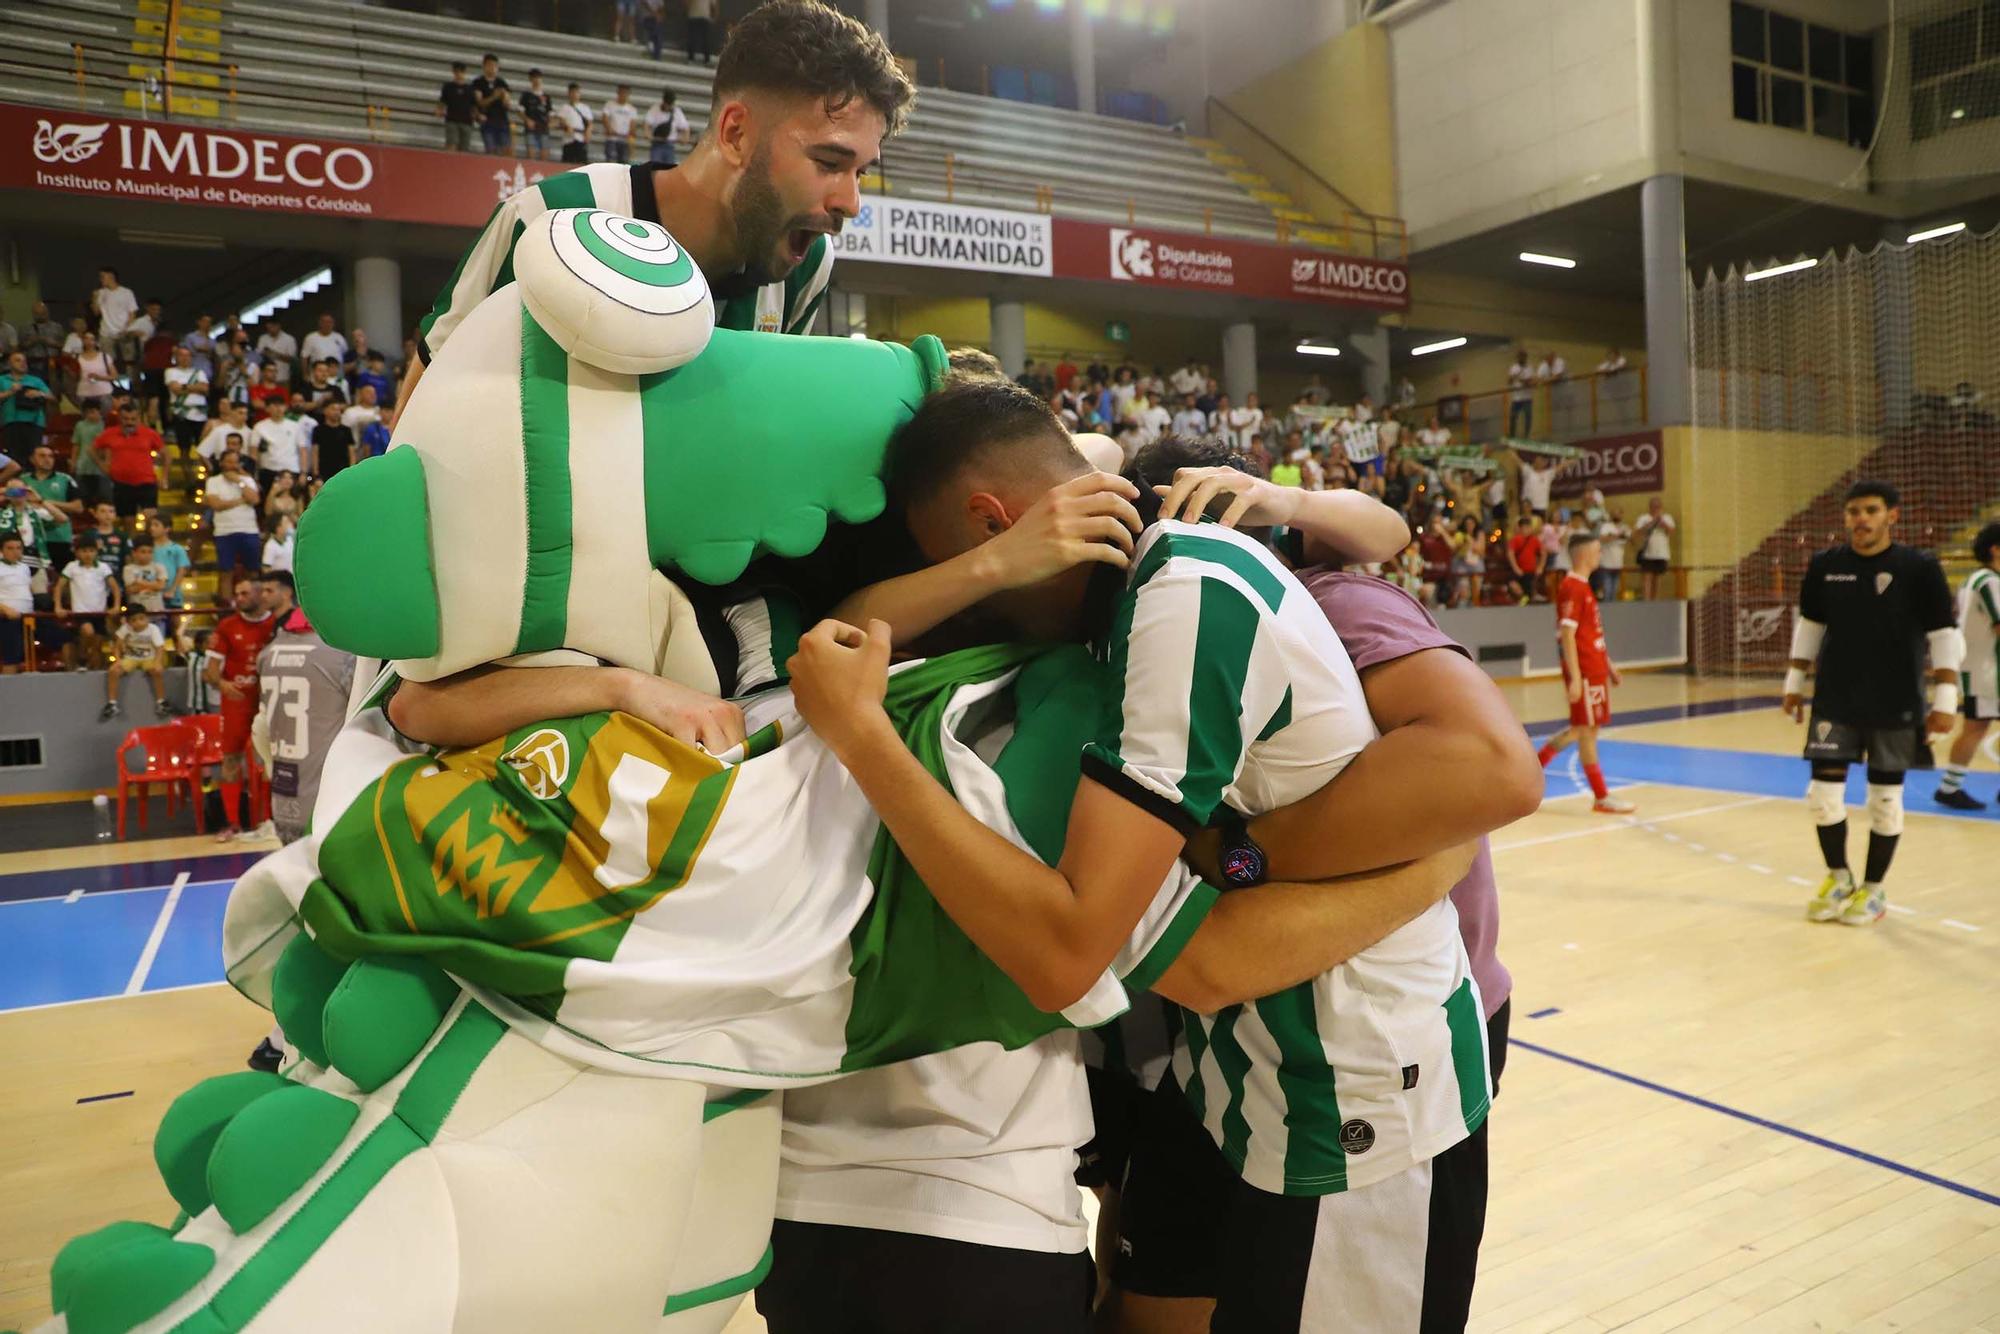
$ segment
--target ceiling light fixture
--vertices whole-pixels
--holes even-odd
[[[1295,352],[1302,355],[1336,357],[1340,356],[1340,349],[1336,347],[1311,343],[1302,341],[1296,345]]]
[[[1967,225],[1964,221],[1959,221],[1930,228],[1913,233],[1906,237],[1906,242],[1912,244],[1952,235],[1965,230]]]
[[[1418,346],[1411,349],[1410,356],[1421,356],[1466,345],[1469,340],[1464,335],[1428,344]]]
[[[1520,261],[1528,263],[1563,269],[1574,269],[1577,265],[1577,261],[1573,259],[1541,253],[1524,251],[1519,253],[1518,257]]]
[[[1759,270],[1745,272],[1742,278],[1747,282],[1754,281],[1812,268],[1820,262],[1817,258],[1807,258]]]

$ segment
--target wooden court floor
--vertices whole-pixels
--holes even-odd
[[[1708,716],[1636,722],[1607,732],[1607,773],[1685,760],[1674,783],[1646,780],[1623,789],[1640,808],[1634,817],[1594,816],[1559,761],[1542,810],[1494,838],[1502,892],[1501,955],[1515,975],[1512,1051],[1492,1122],[1492,1197],[1472,1328],[1484,1334],[1619,1331],[2000,1331],[2000,820],[1912,812],[1888,885],[1894,912],[1874,929],[1808,924],[1801,909],[1821,873],[1802,801],[1797,728],[1766,705]],[[269,1020],[223,986],[207,986],[0,1014],[0,1329],[44,1316],[47,1261],[64,1238],[118,1217],[168,1220],[173,1213],[150,1163],[150,1136],[170,1097],[204,1075],[237,1068]],[[1621,717],[1774,691],[1638,676],[1613,697]],[[1517,712],[1531,725],[1561,716],[1560,687],[1540,681],[1508,687]],[[84,863],[90,850],[0,857],[0,874]],[[166,860],[213,851],[189,841],[121,852]],[[2000,776],[1983,764],[1970,789],[1990,798]],[[1855,812],[1851,854],[1862,856],[1866,820]],[[747,1308],[730,1334],[763,1328]],[[1912,802],[1933,783],[1913,775]]]

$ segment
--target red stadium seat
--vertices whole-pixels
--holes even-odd
[[[198,730],[178,722],[138,727],[129,732],[118,749],[118,835],[121,840],[126,836],[126,803],[128,788],[139,787],[139,821],[142,832],[146,829],[148,816],[147,805],[153,783],[167,783],[169,816],[177,810],[180,784],[186,783],[198,832],[206,832],[200,787],[202,736]]]

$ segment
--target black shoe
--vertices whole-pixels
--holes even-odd
[[[267,1037],[261,1041],[248,1059],[247,1064],[250,1069],[262,1072],[273,1073],[278,1072],[285,1058],[285,1052],[270,1041]]]
[[[120,705],[115,702],[108,702],[100,708],[99,717],[100,721],[108,721],[118,716],[120,712]]]
[[[1987,803],[1974,798],[1968,793],[1961,789],[1956,791],[1946,792],[1941,790],[1935,793],[1933,799],[1937,804],[1966,811],[1979,811],[1987,808]]]

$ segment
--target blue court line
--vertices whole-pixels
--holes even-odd
[[[2000,1196],[1774,1121],[1692,1094],[1516,1038],[1510,1038],[1508,1046],[1520,1048],[1745,1122],[1965,1196],[2000,1208]]]
[[[114,889],[148,888],[167,885],[182,871],[189,872],[191,879],[235,879],[267,853],[258,851],[188,857],[171,860],[148,860],[109,865],[14,873],[0,875],[0,904],[38,898],[58,898],[80,888],[87,894]]]
[[[132,1090],[90,1096],[77,1099],[76,1104],[80,1105],[124,1098],[133,1096]]]
[[[1618,727],[1725,714],[1750,710],[1777,707],[1782,701],[1778,695],[1760,695],[1662,706],[1626,712],[1615,712],[1611,726]],[[1529,736],[1537,738],[1560,731],[1569,725],[1568,717],[1524,724]]]
[[[1533,1019],[1540,1019],[1552,1016],[1562,1012],[1558,1007],[1547,1007],[1545,1008],[1528,1014],[1526,1018]]]

